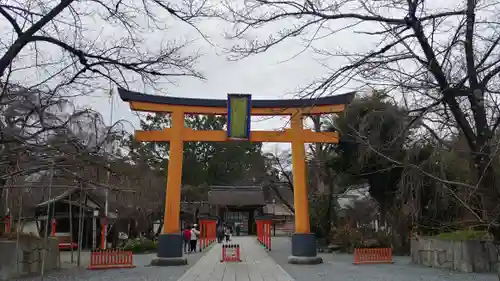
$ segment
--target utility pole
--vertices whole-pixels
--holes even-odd
[[[50,214],[50,210],[51,204],[55,204],[55,202],[52,202],[52,188],[54,172],[54,164],[52,160],[52,164],[50,169],[50,173],[48,189],[48,199],[47,210],[46,208],[47,215],[45,221],[45,226],[44,245],[42,258],[40,272],[40,276],[42,281],[43,281],[44,277],[45,261],[47,256],[48,240],[49,228],[50,222],[49,218],[51,217]]]
[[[105,204],[104,208],[105,224],[103,224],[104,232],[103,230],[104,234],[102,249],[106,249],[107,245],[107,240],[109,220],[108,216],[109,208],[109,196],[110,174],[110,165],[108,162],[107,179],[107,186],[105,190]],[[110,129],[112,128],[113,124],[113,105],[114,103],[113,92],[111,88],[110,93]],[[107,141],[105,157],[107,162],[108,160],[109,155],[111,155],[112,144],[109,139],[109,142]],[[108,133],[109,135],[109,130]]]

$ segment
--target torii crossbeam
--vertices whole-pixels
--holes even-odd
[[[251,100],[250,95],[240,95],[232,96],[236,102],[237,98],[242,105],[236,113],[237,104],[232,105],[231,96],[229,100],[184,98],[150,95],[119,88],[118,91],[122,100],[129,103],[132,110],[137,111],[170,113],[171,117],[171,127],[161,130],[144,131],[139,130],[134,133],[137,141],[170,142],[170,149],[165,204],[165,209],[163,233],[159,236],[158,258],[154,263],[158,265],[171,265],[186,264],[186,260],[182,256],[182,239],[179,226],[183,153],[183,143],[191,141],[204,141],[217,142],[230,141],[234,139],[228,131],[218,130],[193,130],[184,126],[184,118],[186,114],[227,115],[229,120],[228,129],[241,132],[248,131],[243,137],[237,135],[238,139],[255,142],[283,142],[292,144],[292,164],[294,191],[295,225],[295,232],[292,238],[292,255],[289,259],[290,263],[301,263],[313,264],[322,262],[321,257],[317,257],[315,237],[310,231],[307,188],[306,183],[305,143],[337,143],[339,139],[338,132],[316,132],[303,128],[303,116],[317,115],[342,112],[354,97],[354,93],[326,97],[315,99],[261,100]],[[250,131],[250,116],[277,116],[279,115],[290,116],[291,128],[278,131]],[[241,131],[238,126],[242,126],[246,129]],[[246,124],[232,124],[242,122]],[[234,107],[234,113],[230,110]]]

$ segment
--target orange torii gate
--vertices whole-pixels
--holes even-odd
[[[183,154],[183,142],[200,141],[220,142],[236,140],[243,140],[255,142],[279,142],[292,143],[292,166],[294,190],[295,232],[292,237],[292,255],[289,259],[289,263],[308,264],[322,263],[322,259],[316,255],[316,240],[314,234],[310,230],[306,181],[305,143],[338,143],[339,137],[338,132],[314,132],[303,127],[303,118],[307,116],[342,112],[354,97],[353,93],[314,99],[266,100],[252,100],[250,95],[229,94],[227,100],[184,98],[150,95],[119,88],[118,91],[122,100],[129,103],[132,110],[136,111],[170,113],[171,117],[171,127],[160,130],[143,131],[138,129],[134,134],[137,141],[160,142],[170,142],[170,148],[166,191],[164,221],[163,231],[159,238],[158,258],[151,263],[157,265],[182,265],[187,263],[186,259],[182,257],[182,238],[179,223]],[[195,130],[185,127],[185,114],[228,115],[228,130]],[[250,118],[252,116],[269,116],[286,115],[290,116],[291,125],[289,129],[278,131],[250,131]]]

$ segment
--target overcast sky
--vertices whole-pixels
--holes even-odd
[[[206,76],[206,80],[199,80],[192,78],[185,78],[177,80],[177,85],[164,85],[169,95],[182,97],[205,98],[215,98],[226,99],[228,93],[243,93],[252,94],[252,99],[290,98],[293,91],[299,86],[307,83],[325,72],[324,68],[305,54],[286,62],[282,62],[293,55],[293,49],[297,49],[293,43],[286,43],[267,53],[238,61],[229,61],[224,54],[218,54],[216,50],[206,42],[198,39],[191,47],[199,49],[203,53],[196,67]],[[126,119],[132,121],[138,119],[131,112],[127,104],[122,102],[116,96],[113,119]],[[103,103],[103,98],[96,97],[87,100],[88,104],[97,109],[105,115],[109,115],[109,104]],[[270,122],[257,122],[252,126],[261,129],[274,127]],[[156,94],[150,90],[149,94]]]
[[[325,61],[310,49],[303,51],[305,44],[299,37],[285,41],[264,53],[235,62],[229,61],[222,50],[234,43],[223,39],[223,32],[231,29],[231,25],[216,20],[206,20],[196,23],[204,35],[209,37],[211,44],[205,41],[195,29],[177,20],[167,13],[163,12],[162,16],[167,22],[169,29],[164,31],[145,31],[143,47],[153,50],[163,42],[174,40],[192,42],[185,51],[186,55],[198,50],[202,55],[197,62],[197,68],[207,79],[202,81],[191,78],[177,79],[175,84],[164,83],[156,85],[162,92],[153,91],[137,83],[130,83],[131,90],[147,92],[149,94],[168,95],[182,97],[215,98],[225,99],[228,93],[242,93],[251,94],[253,99],[268,99],[291,98],[293,92],[317,78],[328,74],[329,69],[325,68],[322,63],[333,69],[345,63],[345,58],[333,57]],[[81,107],[91,107],[102,114],[108,124],[112,115],[114,121],[125,120],[131,123],[130,130],[138,127],[139,121],[137,114],[131,111],[128,105],[120,100],[114,87],[114,100],[112,109],[108,93],[97,91],[88,96],[77,98],[76,103]],[[347,29],[316,42],[313,46],[330,51],[340,51],[361,52],[374,48],[374,41],[370,41],[370,37]],[[126,35],[125,31],[96,17],[84,17],[81,22],[85,29],[79,41],[86,42],[98,41],[102,44],[108,45],[115,40]],[[26,85],[45,79],[49,74],[39,71],[35,73],[31,70],[20,70],[12,79],[21,84]],[[254,118],[253,129],[278,129],[283,127],[286,122],[277,118]],[[265,39],[271,33],[293,24],[293,20],[273,25],[272,29],[268,28],[255,31],[254,35]],[[50,45],[39,44],[38,48],[43,51],[47,60],[61,57],[61,50]],[[33,55],[26,55],[29,51],[27,47],[16,63],[17,66],[33,63]],[[371,32],[379,27],[374,23],[364,23],[356,28]],[[3,35],[2,42],[8,39],[12,30],[3,19],[2,25],[8,27],[0,31]],[[74,9],[88,10],[86,2],[74,2]],[[342,29],[344,25],[338,21],[334,21],[329,28]],[[148,21],[144,18],[138,17],[138,24],[146,26]],[[107,13],[97,4],[93,9],[97,13]],[[335,94],[341,94],[354,89],[345,87]],[[71,29],[64,34],[59,36],[72,36]],[[51,7],[55,4],[49,0],[45,0]],[[65,32],[58,29],[59,35]],[[447,3],[452,0],[442,0]],[[348,24],[353,22],[343,22]]]
[[[199,50],[202,54],[197,64],[197,69],[205,75],[206,80],[199,80],[192,78],[184,78],[176,81],[176,85],[168,84],[163,84],[162,88],[168,95],[181,97],[210,98],[226,99],[228,93],[244,93],[251,94],[253,99],[269,99],[292,98],[298,87],[304,86],[319,77],[326,74],[327,70],[316,60],[312,50],[302,52],[305,46],[300,39],[286,41],[265,53],[237,61],[230,61],[223,51],[223,47],[228,47],[232,42],[227,41],[221,33],[232,27],[228,24],[212,21],[204,21],[199,25],[205,35],[210,36],[210,43],[202,39],[198,32],[192,28],[182,23],[172,23],[172,32],[164,37],[169,38],[177,38],[177,40],[193,40],[186,52],[190,50]],[[110,99],[103,93],[78,99],[78,103],[83,106],[89,106],[102,113],[107,123],[110,119],[111,109]],[[132,112],[127,103],[121,101],[115,91],[112,113],[114,122],[121,119],[129,121],[137,127],[139,123],[139,118],[136,113]],[[252,129],[279,129],[286,125],[286,121],[279,117],[253,117]],[[339,38],[342,42],[342,46],[347,48],[356,46],[357,36],[343,36],[325,40],[321,44],[339,45]],[[138,85],[132,90],[145,91],[150,94],[164,95]],[[276,150],[276,144],[269,144],[265,146],[267,150]],[[279,149],[286,149],[290,145],[280,144]],[[151,38],[151,45],[160,38]],[[336,63],[343,63],[339,58]],[[339,93],[347,92],[349,88]],[[335,63],[334,59],[329,63]]]

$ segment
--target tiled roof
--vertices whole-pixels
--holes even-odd
[[[264,206],[265,204],[264,196],[262,188],[258,186],[212,186],[208,194],[208,203],[214,205],[237,206]]]

